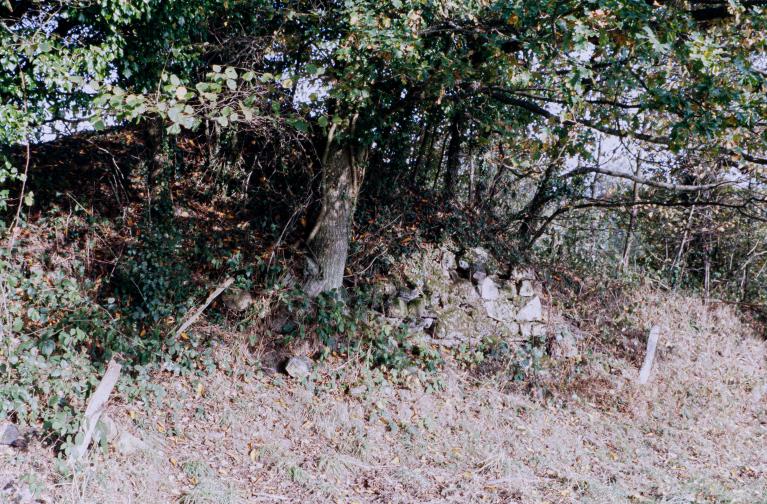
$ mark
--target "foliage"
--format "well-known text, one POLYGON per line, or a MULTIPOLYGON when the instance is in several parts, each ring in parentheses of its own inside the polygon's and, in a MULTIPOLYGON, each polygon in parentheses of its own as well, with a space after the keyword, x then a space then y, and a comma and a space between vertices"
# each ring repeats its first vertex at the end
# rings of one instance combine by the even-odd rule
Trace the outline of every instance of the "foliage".
MULTIPOLYGON (((429 220, 424 236, 456 235, 457 242, 492 241, 507 260, 518 259, 518 249, 555 261, 567 261, 590 274, 625 274, 627 261, 676 285, 699 287, 745 301, 764 301, 764 209, 767 136, 766 14, 759 2, 723 4, 717 15, 681 3, 551 0, 530 2, 421 0, 271 3, 261 0, 31 1, 10 0, 0 7, 0 148, 0 210, 7 210, 11 186, 24 178, 19 147, 80 130, 135 125, 148 132, 157 123, 182 140, 225 150, 221 159, 249 155, 242 146, 267 152, 247 159, 254 168, 266 156, 273 167, 306 164, 300 176, 308 197, 298 198, 282 185, 283 200, 301 199, 288 212, 285 227, 312 216, 322 169, 331 147, 359 151, 377 195, 402 204, 405 189, 430 204, 405 208, 411 232, 425 215, 429 220), (629 248, 626 236, 641 238, 641 245, 629 248), (707 209, 687 219, 687 208, 707 209), (617 146, 609 156, 603 143, 617 146), (614 159, 631 161, 615 168, 614 159)), ((44 424, 62 437, 73 434, 72 418, 107 359, 119 352, 136 373, 161 362, 173 370, 209 365, 202 343, 193 336, 170 337, 172 326, 185 314, 194 291, 182 257, 185 244, 169 210, 149 214, 108 285, 95 287, 82 276, 25 269, 14 248, 2 255, 3 331, 3 415, 44 424)), ((286 338, 314 336, 329 349, 341 345, 368 355, 369 364, 395 370, 436 368, 439 356, 399 328, 367 320, 375 295, 357 291, 346 301, 336 292, 310 300, 297 293, 286 294, 286 306, 295 319, 284 330, 286 338)), ((538 365, 543 342, 533 341, 519 351, 515 376, 521 378, 538 365)), ((279 245, 283 242, 282 223, 265 214, 258 217, 279 245)), ((358 206, 358 215, 383 224, 377 202, 358 206)), ((254 269, 249 263, 236 279, 243 288, 253 286, 254 269)), ((402 238, 390 250, 405 254, 422 236, 402 238)), ((254 262, 271 279, 273 250, 254 262)), ((228 265, 242 269, 241 258, 235 254, 228 265)), ((216 268, 226 260, 216 256, 209 261, 216 268)), ((172 183, 163 202, 172 201, 172 183)))
POLYGON ((129 396, 150 391, 146 387, 149 373, 160 368, 177 373, 195 372, 214 366, 206 344, 199 335, 182 334, 180 340, 173 337, 172 322, 193 293, 178 258, 177 245, 166 232, 142 243, 142 247, 128 254, 121 274, 131 274, 130 289, 115 279, 109 296, 99 293, 100 278, 95 283, 87 278, 84 264, 72 258, 66 269, 48 269, 42 257, 22 258, 0 251, 0 330, 3 334, 0 351, 0 372, 4 378, 0 390, 0 418, 10 418, 19 423, 39 425, 55 444, 68 447, 77 431, 85 401, 102 376, 106 362, 114 357, 124 364, 120 388, 129 396), (140 290, 147 298, 131 298, 140 290))
POLYGON ((13 259, 4 254, 0 259, 0 273, 4 312, 3 319, 2 357, 0 367, 3 377, 3 385, 0 389, 0 416, 28 423, 42 422, 46 430, 68 439, 76 432, 78 419, 86 394, 99 382, 103 359, 113 343, 120 341, 120 334, 106 312, 81 293, 77 280, 59 273, 48 273, 38 270, 22 273, 13 259))
POLYGON ((139 229, 142 239, 139 243, 127 250, 125 259, 118 266, 112 284, 115 290, 114 297, 119 297, 125 305, 130 306, 130 316, 137 325, 141 327, 154 325, 171 317, 183 317, 187 310, 187 304, 193 292, 193 286, 190 280, 190 272, 184 262, 179 260, 182 245, 181 236, 171 217, 165 216, 158 220, 148 221, 139 229))
POLYGON ((353 295, 347 300, 342 299, 337 292, 324 293, 312 300, 298 290, 286 300, 286 305, 293 318, 283 329, 286 344, 294 338, 302 339, 315 338, 322 344, 322 352, 326 357, 331 351, 358 356, 371 368, 383 368, 396 374, 422 370, 428 373, 435 372, 442 362, 439 352, 412 335, 405 325, 393 326, 376 317, 372 307, 380 302, 380 294, 374 287, 356 289, 353 295))

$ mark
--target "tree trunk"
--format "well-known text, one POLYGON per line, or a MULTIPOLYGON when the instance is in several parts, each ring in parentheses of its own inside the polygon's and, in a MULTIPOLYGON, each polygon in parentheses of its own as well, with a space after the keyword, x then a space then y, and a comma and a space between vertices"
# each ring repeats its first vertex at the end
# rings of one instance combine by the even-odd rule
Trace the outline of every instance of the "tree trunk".
POLYGON ((671 266, 671 271, 674 276, 674 279, 672 283, 672 287, 674 291, 681 282, 683 274, 683 270, 677 271, 677 268, 682 267, 682 262, 684 258, 685 246, 686 246, 688 237, 690 233, 695 209, 695 205, 691 205, 687 221, 676 256, 671 266))
POLYGON ((168 188, 166 173, 170 160, 169 159, 167 145, 164 130, 164 126, 160 118, 150 118, 144 131, 145 143, 149 152, 149 165, 146 173, 147 193, 149 213, 150 217, 154 214, 161 210, 159 205, 163 198, 163 194, 168 188))
POLYGON ((310 255, 307 262, 304 292, 311 297, 315 297, 321 293, 342 287, 356 202, 364 174, 363 161, 350 146, 330 152, 323 167, 322 188, 322 207, 315 226, 308 239, 308 248, 310 255))
POLYGON ((447 201, 451 201, 457 191, 455 187, 459 172, 460 166, 460 150, 462 139, 461 129, 462 117, 460 112, 453 117, 450 126, 450 139, 447 151, 447 161, 443 192, 444 196, 447 201))
MULTIPOLYGON (((622 254, 622 256, 619 267, 619 273, 624 271, 629 267, 631 248, 631 244, 638 213, 638 207, 636 204, 638 200, 638 184, 634 181, 632 191, 632 202, 634 203, 631 208, 630 213, 628 227, 626 234, 622 254)), ((637 166, 636 174, 638 175, 639 170, 637 166)))
POLYGON ((413 187, 417 186, 421 167, 424 162, 424 158, 427 154, 427 148, 429 156, 433 147, 436 126, 430 122, 429 124, 424 124, 423 130, 419 144, 419 150, 414 165, 411 178, 411 184, 413 187))

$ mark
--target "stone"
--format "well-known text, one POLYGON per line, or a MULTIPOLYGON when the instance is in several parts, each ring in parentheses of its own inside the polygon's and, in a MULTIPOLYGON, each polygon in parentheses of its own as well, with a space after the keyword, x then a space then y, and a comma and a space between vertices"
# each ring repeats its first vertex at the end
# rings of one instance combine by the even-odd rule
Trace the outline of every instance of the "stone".
POLYGON ((21 437, 20 432, 16 425, 9 422, 4 423, 0 424, 0 445, 14 446, 20 441, 21 437))
POLYGON ((353 397, 360 397, 364 395, 367 390, 367 386, 365 385, 358 385, 360 386, 351 387, 353 388, 349 389, 349 394, 353 397))
POLYGON ((0 490, 0 502, 11 504, 30 504, 35 502, 34 495, 27 483, 12 481, 14 480, 8 480, 2 484, 2 488, 0 490))
POLYGON ((459 299, 457 304, 464 303, 468 303, 473 304, 481 299, 477 291, 473 285, 469 282, 465 280, 460 280, 454 284, 454 293, 459 299))
POLYGON ((391 318, 406 318, 408 311, 407 303, 403 299, 399 298, 395 298, 388 303, 387 310, 387 316, 391 318))
POLYGON ((421 318, 426 316, 427 312, 427 308, 425 300, 422 298, 417 298, 410 302, 407 307, 407 314, 415 318, 421 318))
POLYGON ((551 345, 551 353, 552 357, 559 359, 573 358, 579 355, 578 347, 576 338, 570 330, 565 327, 557 330, 557 331, 551 345))
POLYGON ((472 275, 472 281, 477 283, 478 284, 482 282, 486 277, 487 279, 487 274, 483 271, 475 271, 472 275))
POLYGON ((519 291, 519 295, 523 297, 530 297, 536 294, 535 293, 531 280, 522 280, 520 284, 519 291))
POLYGON ((420 291, 417 289, 408 289, 404 288, 399 290, 397 294, 398 298, 408 303, 420 297, 420 291))
POLYGON ((485 301, 483 304, 485 308, 487 315, 492 319, 503 322, 512 322, 515 317, 513 305, 505 300, 495 300, 493 301, 485 301))
POLYGON ((457 346, 469 340, 469 336, 474 332, 474 328, 471 322, 471 318, 466 313, 459 309, 454 309, 449 312, 443 313, 435 326, 434 335, 434 341, 443 346, 457 346))
POLYGON ((519 311, 516 316, 517 322, 524 322, 541 321, 543 318, 541 301, 539 297, 535 296, 524 306, 519 311))
POLYGON ((500 295, 499 289, 494 281, 490 277, 486 277, 480 281, 478 285, 478 291, 482 299, 488 301, 493 301, 498 299, 500 295))
POLYGON ((397 291, 396 287, 393 283, 389 282, 384 282, 379 285, 379 287, 383 295, 389 297, 394 296, 394 295, 397 291))
POLYGON ((492 261, 490 254, 484 249, 480 247, 474 247, 464 251, 463 258, 471 264, 475 265, 479 265, 488 266, 492 261))
POLYGON ((126 430, 122 430, 119 435, 115 443, 115 447, 118 452, 123 455, 132 455, 142 451, 146 451, 150 449, 150 445, 141 439, 126 430))
POLYGON ((396 411, 397 420, 402 424, 406 424, 411 421, 414 414, 412 407, 406 403, 400 403, 397 407, 397 413, 396 411))
POLYGON ((509 299, 513 299, 516 298, 518 293, 517 288, 514 282, 509 281, 504 283, 502 288, 503 292, 503 296, 509 299))
POLYGON ((289 359, 285 368, 288 375, 294 378, 299 379, 306 378, 311 372, 311 362, 307 357, 301 356, 294 356, 289 359))
POLYGON ((93 435, 93 442, 99 444, 105 441, 108 443, 114 443, 118 437, 120 429, 111 417, 105 414, 102 414, 99 419, 93 435))
POLYGON ((515 336, 520 335, 521 329, 520 330, 520 326, 517 322, 511 321, 504 323, 509 331, 511 337, 515 336))
POLYGON ((241 312, 247 310, 253 303, 253 299, 251 295, 248 291, 241 289, 231 289, 228 293, 223 296, 224 305, 231 310, 241 312))
POLYGON ((456 269, 457 265, 456 258, 455 254, 449 251, 443 251, 440 261, 440 265, 445 275, 448 276, 450 271, 456 269))
POLYGON ((408 324, 408 329, 409 328, 411 332, 415 332, 422 331, 429 329, 434 325, 435 319, 432 317, 424 317, 418 319, 412 323, 408 324))
POLYGON ((535 280, 535 274, 533 270, 529 268, 514 268, 511 273, 511 278, 516 281, 525 280, 535 280))

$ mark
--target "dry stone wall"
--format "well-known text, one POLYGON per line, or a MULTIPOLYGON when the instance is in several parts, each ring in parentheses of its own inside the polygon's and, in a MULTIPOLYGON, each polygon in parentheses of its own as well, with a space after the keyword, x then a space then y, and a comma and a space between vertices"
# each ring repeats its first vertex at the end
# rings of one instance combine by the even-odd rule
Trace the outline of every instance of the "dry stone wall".
POLYGON ((488 338, 516 340, 545 336, 544 309, 539 295, 540 287, 532 270, 523 268, 507 271, 483 248, 473 248, 457 254, 446 248, 433 248, 409 259, 405 265, 399 287, 392 284, 385 287, 388 292, 386 307, 386 318, 407 322, 413 331, 422 331, 429 342, 447 347, 453 347, 466 344, 475 345, 488 338))

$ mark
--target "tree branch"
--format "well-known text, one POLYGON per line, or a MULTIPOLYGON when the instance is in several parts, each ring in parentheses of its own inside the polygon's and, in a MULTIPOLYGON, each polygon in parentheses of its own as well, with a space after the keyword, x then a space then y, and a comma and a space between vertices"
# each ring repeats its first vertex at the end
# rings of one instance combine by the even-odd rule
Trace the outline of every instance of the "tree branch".
POLYGON ((631 173, 596 167, 584 167, 577 168, 568 172, 563 175, 564 178, 569 178, 580 175, 596 173, 629 180, 643 185, 675 191, 686 192, 691 192, 715 189, 727 185, 732 185, 741 182, 740 180, 724 181, 708 184, 695 185, 677 184, 645 179, 631 173))

